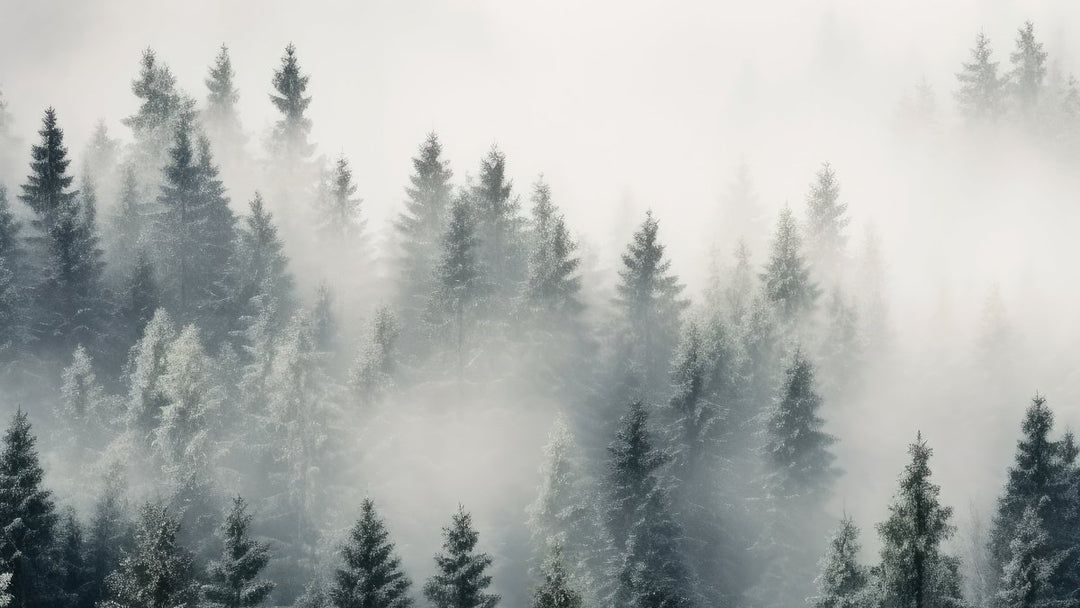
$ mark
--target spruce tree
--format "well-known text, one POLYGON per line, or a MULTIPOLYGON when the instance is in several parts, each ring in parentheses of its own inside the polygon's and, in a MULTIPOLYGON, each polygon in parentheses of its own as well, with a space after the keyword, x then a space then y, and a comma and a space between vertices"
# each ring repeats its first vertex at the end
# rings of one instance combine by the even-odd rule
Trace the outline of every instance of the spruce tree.
POLYGON ((760 277, 767 298, 777 310, 781 319, 789 328, 800 324, 814 311, 819 293, 818 287, 811 279, 810 269, 802 250, 802 239, 792 213, 786 206, 781 212, 772 245, 769 261, 760 277))
POLYGON ((835 279, 840 271, 846 254, 847 240, 845 229, 850 219, 846 216, 847 204, 839 201, 839 182, 831 165, 826 161, 818 172, 806 200, 807 230, 808 250, 815 269, 829 279, 835 279))
POLYGON ((221 556, 210 564, 208 571, 208 581, 201 589, 208 606, 215 608, 251 608, 262 604, 274 588, 274 583, 258 578, 270 560, 269 545, 250 538, 249 530, 253 516, 247 513, 247 506, 243 499, 238 496, 233 499, 232 506, 221 528, 223 547, 221 556))
POLYGON ((60 579, 57 590, 64 606, 71 606, 75 608, 93 608, 92 604, 88 603, 86 595, 90 584, 90 573, 85 560, 85 546, 82 527, 77 518, 73 509, 67 507, 60 517, 58 528, 57 548, 59 561, 60 579))
POLYGON ((117 185, 117 175, 120 151, 120 142, 109 135, 105 121, 101 120, 96 123, 93 132, 84 152, 81 172, 85 180, 96 185, 100 191, 103 200, 109 205, 115 200, 117 185))
POLYGON ((193 570, 193 556, 176 540, 181 525, 178 520, 172 517, 164 506, 147 503, 140 509, 133 550, 123 558, 118 568, 106 578, 106 599, 101 605, 105 608, 195 608, 198 602, 198 589, 193 570))
POLYGON ((817 580, 819 594, 810 600, 811 608, 872 608, 873 604, 869 587, 869 573, 867 568, 859 563, 859 554, 861 546, 858 539, 859 530, 852 519, 845 515, 841 520, 840 525, 830 540, 828 549, 821 562, 821 570, 817 580))
POLYGON ((99 383, 93 368, 93 362, 87 350, 80 345, 74 351, 70 365, 62 371, 61 402, 58 412, 69 452, 76 462, 83 463, 93 455, 86 450, 98 448, 105 439, 106 430, 114 429, 117 422, 117 412, 112 411, 112 403, 105 396, 103 387, 99 383))
POLYGON ((272 310, 271 329, 277 330, 283 327, 294 307, 294 280, 288 269, 288 259, 284 252, 284 244, 279 236, 272 214, 266 209, 261 195, 257 191, 249 206, 249 213, 243 220, 239 235, 234 266, 237 276, 234 282, 237 288, 236 303, 241 315, 256 316, 260 310, 272 310))
POLYGON ((3 91, 0 89, 0 182, 7 183, 13 183, 20 175, 19 167, 22 163, 21 152, 24 148, 20 139, 16 136, 14 126, 14 117, 8 109, 8 103, 4 98, 3 91))
POLYGON ((56 111, 51 107, 45 111, 42 128, 38 132, 42 141, 32 147, 30 168, 32 172, 22 187, 23 192, 20 199, 34 211, 38 218, 32 224, 40 231, 45 232, 64 211, 76 206, 78 193, 70 189, 74 178, 66 173, 71 160, 67 159, 67 149, 64 144, 64 132, 58 125, 56 111))
POLYGON ((820 348, 824 383, 827 395, 836 396, 847 395, 849 390, 856 385, 863 355, 863 341, 857 305, 853 302, 848 302, 838 285, 831 291, 826 306, 827 324, 823 341, 820 348))
POLYGON ((131 269, 140 251, 145 251, 149 245, 148 240, 151 236, 148 229, 151 221, 152 212, 149 205, 142 201, 134 169, 128 165, 124 170, 117 203, 106 217, 106 241, 105 252, 108 271, 113 278, 130 276, 131 269))
MULTIPOLYGON (((427 302, 435 287, 432 271, 440 259, 442 239, 448 219, 452 192, 451 178, 453 174, 442 154, 442 145, 435 133, 430 133, 412 161, 413 173, 410 177, 410 186, 406 188, 405 210, 399 214, 395 226, 400 249, 399 292, 400 308, 406 330, 418 326, 427 302)), ((408 345, 414 346, 419 337, 410 332, 406 337, 408 345)))
POLYGON ((614 440, 608 447, 609 458, 607 466, 605 523, 616 550, 622 552, 625 548, 644 503, 660 483, 658 470, 669 460, 668 455, 655 447, 648 426, 648 414, 642 401, 631 402, 629 409, 620 419, 620 427, 614 440))
POLYGON ((581 311, 583 306, 580 300, 581 279, 577 272, 581 261, 575 254, 577 245, 570 236, 564 218, 552 201, 549 185, 540 178, 534 186, 532 216, 532 245, 529 260, 528 300, 534 309, 544 315, 568 320, 581 311))
POLYGON ((1028 21, 1018 30, 1015 51, 1009 55, 1012 67, 1009 73, 1009 83, 1017 108, 1023 116, 1029 117, 1041 98, 1047 71, 1045 65, 1047 56, 1042 43, 1037 41, 1034 34, 1034 27, 1032 21, 1028 21))
POLYGON ((530 608, 581 608, 584 604, 582 595, 575 587, 570 574, 564 561, 561 543, 556 542, 551 548, 550 553, 544 561, 541 571, 541 581, 534 591, 530 608))
POLYGON ((435 287, 428 305, 428 321, 456 347, 459 369, 463 364, 465 341, 470 329, 479 319, 487 300, 488 286, 481 274, 477 249, 478 245, 474 217, 468 197, 462 192, 451 205, 449 226, 442 238, 440 259, 434 271, 435 287))
POLYGON ((97 606, 99 601, 104 598, 106 577, 118 567, 125 552, 129 550, 134 534, 129 517, 125 494, 126 486, 119 466, 114 465, 106 475, 102 492, 95 502, 86 539, 86 565, 88 569, 88 583, 84 597, 88 606, 97 606))
POLYGON ((443 551, 435 556, 436 572, 426 582, 423 589, 425 597, 437 608, 495 608, 500 600, 500 596, 486 592, 492 580, 487 571, 493 560, 488 554, 475 552, 479 536, 473 527, 471 515, 460 506, 458 512, 453 515, 450 526, 443 528, 443 551))
POLYGON ((26 344, 31 338, 29 323, 31 312, 29 308, 30 301, 29 282, 26 253, 22 246, 21 223, 16 219, 8 201, 6 188, 0 184, 0 360, 10 360, 18 353, 18 349, 26 344))
POLYGON ((12 581, 8 591, 13 597, 10 605, 15 608, 27 608, 58 605, 53 603, 64 600, 57 591, 62 573, 60 557, 57 553, 59 534, 59 518, 55 508, 51 492, 42 487, 44 472, 39 462, 36 441, 25 413, 20 408, 15 415, 3 438, 3 449, 0 453, 0 527, 4 532, 0 537, 0 556, 5 570, 12 573, 12 581))
POLYGON ((153 265, 148 255, 142 249, 135 254, 134 265, 124 287, 119 314, 128 331, 126 336, 129 344, 134 344, 161 305, 161 293, 155 275, 153 265))
POLYGON ((1056 554, 1052 552, 1049 537, 1035 508, 1029 505, 1024 511, 1015 529, 1015 535, 1009 545, 1009 559, 1004 565, 1000 589, 997 594, 997 605, 1003 608, 1040 608, 1062 605, 1055 597, 1051 580, 1065 556, 1065 553, 1056 554))
POLYGON ((943 552, 942 544, 952 536, 954 528, 950 523, 952 508, 941 505, 939 499, 940 487, 932 482, 929 461, 932 452, 920 434, 908 450, 912 459, 900 476, 899 489, 891 506, 889 518, 877 527, 882 542, 880 571, 882 593, 881 604, 884 608, 955 608, 964 606, 960 588, 959 560, 943 552))
POLYGON ((178 334, 172 321, 165 308, 157 310, 145 328, 141 337, 131 350, 127 372, 127 380, 129 392, 125 421, 128 429, 139 443, 145 446, 150 446, 157 428, 161 413, 167 402, 163 390, 161 380, 166 368, 166 353, 178 334))
POLYGON ((334 608, 408 608, 414 604, 408 593, 411 582, 401 568, 400 560, 383 521, 377 514, 372 499, 365 499, 362 504, 360 518, 352 528, 341 551, 343 565, 336 570, 334 583, 329 593, 334 608))
POLYGON ((215 149, 220 151, 221 155, 227 166, 234 166, 240 159, 246 139, 241 125, 237 105, 240 96, 235 83, 235 73, 233 69, 228 47, 223 44, 215 58, 214 63, 210 68, 205 83, 208 92, 205 108, 202 113, 202 122, 215 149))
POLYGON ((141 196, 152 196, 161 180, 161 169, 165 166, 175 130, 179 124, 192 121, 195 117, 194 100, 182 94, 176 87, 176 80, 168 66, 158 60, 156 52, 149 48, 143 51, 140 61, 140 72, 132 84, 132 91, 141 103, 136 113, 124 119, 123 123, 132 130, 135 140, 131 163, 136 172, 141 196))
POLYGON ((621 360, 622 372, 630 389, 625 397, 652 400, 665 394, 667 375, 672 354, 678 341, 682 313, 690 304, 682 296, 683 286, 676 275, 671 272, 671 261, 664 256, 665 247, 658 240, 658 223, 650 210, 622 257, 623 268, 619 272, 620 278, 615 302, 620 309, 623 338, 621 360))
POLYGON ((962 64, 962 70, 955 75, 959 83, 959 88, 955 93, 955 98, 961 112, 968 120, 975 123, 982 122, 991 122, 997 119, 1002 110, 1002 92, 1003 84, 998 75, 998 62, 991 60, 992 53, 989 38, 981 32, 976 36, 975 45, 971 52, 972 62, 962 64))
POLYGON ((350 383, 358 399, 365 404, 378 403, 384 395, 394 384, 398 369, 397 341, 400 334, 400 327, 392 312, 387 307, 382 307, 377 310, 372 325, 371 336, 361 352, 350 374, 350 383))
POLYGON ((353 173, 346 156, 339 156, 331 171, 325 193, 320 199, 320 204, 316 211, 317 229, 324 240, 323 245, 331 244, 342 254, 359 246, 363 237, 366 223, 361 214, 362 199, 355 196, 358 188, 353 179, 353 173))
POLYGON ((317 175, 316 167, 311 158, 316 147, 308 141, 312 123, 305 113, 313 98, 305 95, 310 77, 301 73, 295 46, 290 43, 286 48, 279 67, 273 74, 272 83, 274 90, 270 95, 271 101, 280 114, 280 118, 275 124, 269 141, 273 186, 271 200, 283 221, 297 221, 303 204, 308 201, 317 175))
POLYGON ((497 313, 507 313, 512 299, 516 297, 527 278, 527 253, 522 241, 523 221, 519 214, 520 202, 512 191, 512 182, 506 175, 506 156, 494 145, 482 161, 479 178, 471 196, 475 206, 476 229, 478 238, 477 257, 486 279, 492 290, 492 310, 497 313))
POLYGON ((672 515, 665 490, 658 486, 649 491, 640 508, 628 538, 619 573, 619 586, 616 592, 614 604, 617 608, 687 608, 692 605, 691 580, 682 554, 681 541, 683 531, 672 515))

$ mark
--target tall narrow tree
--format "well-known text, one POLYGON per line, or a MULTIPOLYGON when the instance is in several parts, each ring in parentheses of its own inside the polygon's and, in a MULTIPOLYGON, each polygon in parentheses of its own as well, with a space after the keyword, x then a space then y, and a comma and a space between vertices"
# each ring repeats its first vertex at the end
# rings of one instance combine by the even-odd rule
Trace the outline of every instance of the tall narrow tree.
POLYGON ((959 88, 955 93, 956 102, 967 120, 975 123, 984 122, 991 122, 997 119, 1002 110, 1002 81, 998 74, 998 62, 991 60, 992 52, 989 38, 981 32, 976 36, 975 45, 971 51, 971 62, 962 64, 962 70, 955 75, 959 83, 959 88))
POLYGON ((223 547, 221 556, 210 564, 208 571, 208 582, 202 586, 202 594, 209 606, 216 608, 251 608, 262 604, 274 588, 274 583, 258 578, 270 559, 269 545, 250 538, 249 530, 253 516, 247 512, 246 502, 238 496, 233 499, 232 506, 221 528, 223 547))
POLYGON ((341 551, 343 566, 336 570, 334 583, 329 593, 334 608, 408 608, 414 604, 408 593, 411 582, 402 570, 399 558, 383 521, 377 514, 372 499, 365 499, 361 508, 361 517, 349 532, 346 542, 341 551))
POLYGON ((492 580, 487 571, 493 559, 485 553, 476 553, 479 536, 473 527, 471 515, 461 507, 453 516, 450 526, 443 529, 443 551, 435 556, 436 572, 426 582, 423 589, 425 597, 437 608, 495 608, 500 600, 500 596, 486 592, 492 580))

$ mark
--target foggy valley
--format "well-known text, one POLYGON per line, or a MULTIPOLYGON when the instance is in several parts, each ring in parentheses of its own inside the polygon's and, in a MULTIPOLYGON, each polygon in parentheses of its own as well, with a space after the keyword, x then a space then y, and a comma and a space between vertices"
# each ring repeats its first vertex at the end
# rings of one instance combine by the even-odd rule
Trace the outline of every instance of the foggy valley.
POLYGON ((994 0, 943 2, 561 2, 230 3, 0 2, 0 480, 0 605, 21 608, 412 608, 1065 608, 1080 606, 1080 448, 1070 429, 1080 426, 1080 238, 1080 48, 1080 4, 994 0))

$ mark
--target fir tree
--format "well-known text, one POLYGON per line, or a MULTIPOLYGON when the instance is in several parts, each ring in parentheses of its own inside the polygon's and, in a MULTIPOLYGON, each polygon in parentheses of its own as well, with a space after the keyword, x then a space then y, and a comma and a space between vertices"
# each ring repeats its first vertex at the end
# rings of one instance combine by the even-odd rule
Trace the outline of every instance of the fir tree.
POLYGON ((187 325, 167 348, 164 354, 162 371, 158 384, 163 403, 153 440, 166 466, 166 471, 179 481, 194 474, 206 475, 212 464, 213 424, 222 401, 222 391, 213 372, 214 361, 204 352, 197 326, 187 325))
POLYGON ((582 594, 575 588, 563 559, 562 547, 561 543, 555 543, 545 561, 541 570, 541 581, 534 591, 530 608, 581 608, 584 604, 582 594))
POLYGON ((486 304, 487 284, 482 277, 478 258, 475 222, 468 197, 463 193, 451 205, 449 226, 443 236, 440 260, 434 271, 435 289, 429 302, 428 318, 432 325, 445 331, 456 346, 459 368, 463 363, 465 337, 472 325, 477 322, 480 309, 486 304))
POLYGON ((828 549, 821 562, 821 570, 817 580, 819 594, 810 601, 812 608, 869 608, 873 606, 869 590, 869 570, 859 563, 860 544, 858 540, 859 530, 852 519, 845 515, 841 521, 839 527, 830 540, 828 549))
POLYGON ((169 149, 176 129, 179 124, 190 122, 194 119, 194 100, 183 95, 176 87, 176 80, 168 66, 158 60, 155 52, 148 48, 142 52, 138 77, 132 83, 132 91, 141 103, 136 113, 124 119, 123 123, 132 130, 136 142, 133 154, 133 166, 138 176, 139 189, 144 196, 156 190, 161 178, 161 169, 167 163, 169 149))
POLYGON ((839 201, 839 183, 835 172, 827 161, 818 172, 806 200, 807 210, 807 236, 809 253, 816 269, 830 278, 835 278, 846 255, 847 237, 844 231, 850 219, 846 216, 847 204, 839 201))
POLYGON ((141 201, 135 171, 129 165, 124 171, 118 201, 107 218, 106 258, 110 274, 114 277, 128 277, 139 252, 146 251, 151 212, 148 205, 141 201))
POLYGON ((1033 22, 1027 21, 1018 31, 1016 41, 1016 49, 1010 56, 1012 68, 1009 74, 1009 83, 1018 108, 1024 116, 1029 116, 1039 101, 1043 91, 1044 81, 1047 72, 1045 64, 1047 56, 1042 44, 1035 39, 1033 22))
POLYGON ((133 550, 123 558, 119 567, 106 578, 106 599, 101 605, 105 608, 194 608, 198 601, 198 587, 195 581, 192 555, 178 543, 177 537, 180 527, 179 521, 170 516, 166 507, 147 503, 141 508, 135 537, 133 550))
POLYGON ((224 544, 221 556, 210 564, 208 571, 208 583, 203 585, 203 595, 209 606, 216 608, 250 608, 260 605, 267 598, 275 585, 271 582, 258 579, 270 559, 269 546, 250 538, 249 529, 253 516, 247 513, 246 503, 239 496, 233 499, 232 506, 221 528, 224 544))
POLYGON ((161 295, 150 257, 141 249, 135 256, 135 261, 124 289, 119 315, 129 330, 128 334, 129 342, 133 344, 143 332, 145 328, 161 305, 161 295))
POLYGON ((498 312, 507 313, 511 301, 519 292, 527 276, 527 253, 522 244, 522 220, 519 214, 520 202, 512 192, 512 181, 506 177, 506 156, 496 146, 492 146, 486 157, 482 160, 479 181, 473 189, 472 197, 475 207, 476 233, 478 238, 477 259, 492 290, 492 308, 498 312))
POLYGON ((409 608, 413 603, 407 592, 412 583, 401 569, 400 561, 384 523, 375 511, 372 499, 365 499, 362 505, 360 518, 352 528, 341 551, 343 566, 336 570, 334 584, 329 593, 334 608, 409 608))
POLYGON ((301 74, 294 44, 288 44, 281 59, 281 67, 275 71, 272 81, 276 94, 271 94, 270 98, 275 107, 282 115, 281 119, 276 123, 274 131, 274 144, 277 151, 293 162, 306 159, 310 156, 314 147, 307 142, 312 122, 304 115, 311 101, 311 97, 304 97, 310 76, 301 74))
POLYGON ((20 175, 18 167, 22 164, 22 159, 16 156, 16 152, 24 149, 22 142, 15 134, 14 125, 14 117, 8 110, 8 104, 3 95, 4 91, 0 90, 0 182, 13 183, 20 175))
POLYGON ((882 542, 880 571, 882 594, 881 605, 887 608, 955 608, 965 606, 960 591, 959 560, 943 553, 941 545, 950 538, 954 530, 949 521, 952 515, 952 508, 941 505, 939 499, 940 487, 930 480, 929 458, 933 453, 919 433, 915 442, 908 447, 912 459, 900 477, 900 486, 887 520, 877 526, 882 542))
POLYGON ((31 338, 30 329, 28 324, 30 319, 27 263, 26 254, 22 246, 21 231, 22 225, 15 217, 8 200, 6 188, 0 185, 0 358, 7 360, 13 357, 19 348, 26 344, 31 338))
POLYGON ((998 75, 998 62, 991 60, 992 53, 989 38, 981 32, 976 36, 975 47, 971 50, 972 62, 962 64, 962 71, 955 75, 960 85, 954 96, 960 110, 970 122, 992 122, 1000 115, 1002 108, 1002 82, 998 75))
POLYGON ((206 106, 202 114, 202 120, 214 148, 222 152, 222 156, 230 163, 236 162, 241 154, 246 140, 240 121, 238 111, 236 106, 239 100, 239 93, 235 84, 235 76, 228 48, 223 43, 204 82, 208 90, 206 106))
POLYGON ((88 448, 99 447, 98 443, 104 440, 105 430, 115 428, 117 413, 112 411, 111 404, 106 400, 103 387, 98 383, 91 358, 86 349, 80 345, 75 348, 71 364, 62 372, 61 401, 58 413, 67 438, 67 443, 76 462, 83 462, 91 455, 83 451, 88 448))
POLYGON ((85 551, 82 527, 76 517, 73 509, 69 508, 61 515, 58 527, 58 544, 60 579, 57 591, 62 599, 63 605, 78 608, 94 608, 87 602, 86 593, 90 584, 90 573, 85 560, 85 551))
POLYGON ((681 545, 682 529, 672 516, 663 487, 655 487, 649 492, 640 508, 628 539, 619 576, 619 586, 614 602, 615 607, 654 608, 685 608, 692 605, 690 578, 682 556, 681 545))
POLYGON ((57 549, 59 534, 59 518, 50 492, 42 487, 43 470, 39 463, 36 441, 25 413, 20 409, 15 415, 4 436, 3 449, 0 453, 0 529, 4 530, 0 538, 0 557, 5 569, 12 573, 12 581, 8 591, 13 597, 11 604, 14 608, 26 608, 57 605, 52 603, 64 600, 58 592, 62 571, 57 549))
POLYGON ((671 261, 664 256, 665 247, 658 240, 659 225, 650 211, 622 257, 623 268, 619 272, 616 303, 620 309, 624 337, 622 366, 633 396, 650 400, 663 394, 671 357, 678 340, 682 313, 690 304, 681 297, 683 288, 676 275, 671 272, 671 261))
POLYGON ((359 356, 351 373, 350 382, 354 391, 361 402, 369 404, 378 402, 393 385, 397 372, 397 344, 400 328, 395 318, 388 308, 382 307, 376 311, 370 338, 359 356))
POLYGON ((235 283, 238 288, 236 299, 242 314, 255 316, 259 310, 272 310, 271 330, 282 328, 294 308, 294 280, 288 269, 288 259, 284 252, 284 244, 279 236, 272 214, 266 209, 261 194, 257 192, 249 205, 250 212, 244 219, 239 235, 235 264, 237 276, 235 283))
POLYGON ((532 247, 529 264, 528 298, 532 306, 540 312, 565 318, 581 311, 583 306, 580 301, 581 279, 577 272, 581 261, 575 254, 577 246, 569 234, 563 217, 551 200, 550 186, 541 178, 534 186, 532 214, 532 247))
POLYGON ((824 339, 821 346, 822 366, 827 394, 836 396, 845 395, 856 383, 863 352, 862 335, 860 328, 858 310, 855 304, 846 300, 840 288, 836 286, 831 292, 826 306, 827 322, 824 339))
POLYGON ((811 280, 810 269, 802 251, 802 239, 791 211, 786 207, 781 211, 776 233, 772 242, 770 258, 764 272, 760 276, 766 296, 778 311, 782 320, 790 326, 798 324, 814 311, 819 293, 819 289, 811 280))
MULTIPOLYGON (((407 198, 404 211, 400 213, 395 224, 400 250, 400 275, 399 296, 406 329, 417 325, 428 300, 435 287, 432 271, 440 258, 442 239, 446 227, 452 192, 451 178, 453 174, 448 163, 442 156, 442 145, 435 133, 430 133, 412 161, 413 173, 410 177, 410 186, 406 188, 407 198)), ((411 344, 420 337, 411 335, 407 337, 411 344)))
POLYGON ((82 171, 84 179, 98 186, 102 193, 103 199, 109 203, 114 202, 120 145, 119 141, 110 136, 104 120, 97 122, 83 156, 82 171))
POLYGON ((358 188, 353 179, 353 173, 346 158, 340 155, 331 172, 325 194, 317 211, 317 227, 321 236, 337 247, 347 250, 358 246, 362 239, 366 223, 361 216, 361 207, 363 200, 355 196, 358 188))
POLYGON ((160 380, 165 372, 165 358, 168 349, 175 339, 176 330, 165 308, 157 309, 151 320, 146 326, 141 337, 131 350, 127 373, 129 392, 126 419, 127 427, 143 445, 150 446, 160 418, 162 409, 167 403, 160 380))
POLYGON ((86 565, 88 569, 88 584, 84 595, 87 606, 97 606, 99 601, 104 598, 106 577, 118 567, 125 552, 129 550, 133 537, 133 533, 125 497, 126 487, 119 467, 113 466, 107 474, 102 492, 94 505, 86 540, 86 565))
POLYGON ((631 402, 629 411, 621 417, 619 429, 613 442, 609 445, 606 483, 607 497, 606 527, 617 551, 623 551, 631 534, 634 523, 640 516, 639 512, 648 497, 659 485, 658 471, 669 459, 667 454, 655 448, 648 427, 648 415, 642 401, 631 402))
POLYGON ((423 589, 425 597, 437 608, 496 608, 501 597, 485 592, 491 583, 491 576, 486 573, 492 562, 491 557, 485 553, 476 553, 476 547, 479 536, 473 527, 471 515, 461 507, 453 516, 450 526, 443 529, 444 544, 442 552, 435 556, 437 570, 426 582, 423 589))

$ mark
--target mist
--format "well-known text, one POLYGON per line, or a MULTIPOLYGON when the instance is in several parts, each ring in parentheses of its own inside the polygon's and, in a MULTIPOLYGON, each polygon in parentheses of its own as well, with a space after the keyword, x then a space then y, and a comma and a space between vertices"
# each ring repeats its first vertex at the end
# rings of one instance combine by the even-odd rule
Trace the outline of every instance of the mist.
POLYGON ((605 2, 185 3, 0 2, 0 274, 0 410, 31 425, 54 510, 76 523, 43 525, 63 545, 81 525, 86 581, 64 598, 37 591, 21 539, 0 542, 0 573, 10 572, 14 606, 142 606, 125 595, 143 540, 175 518, 177 555, 188 555, 190 593, 170 605, 232 605, 207 591, 228 540, 222 524, 235 495, 246 499, 252 535, 270 555, 258 576, 275 584, 255 605, 352 606, 342 596, 350 536, 370 497, 411 585, 402 597, 439 608, 558 605, 543 590, 565 584, 586 608, 658 605, 748 607, 840 604, 818 560, 857 561, 862 582, 848 600, 863 606, 917 606, 891 591, 906 480, 926 447, 946 532, 933 539, 934 606, 1011 607, 1009 566, 1026 525, 1044 529, 1045 600, 1077 601, 1074 521, 1080 475, 1070 429, 1080 425, 1078 245, 1080 129, 1080 52, 1069 43, 1080 22, 1075 2, 923 1, 888 6, 862 2, 605 2), (493 581, 472 605, 458 605, 436 590, 446 526, 475 527, 493 581), (1044 440, 1055 464, 1046 494, 1022 494, 1025 448, 1044 440), (56 162, 46 108, 54 108, 72 183, 52 186, 32 160, 56 162), (988 39, 994 77, 963 91, 980 33, 988 39), (859 549, 845 557, 834 550, 847 527, 857 525, 859 549), (1052 429, 1032 440, 1033 429, 1052 416, 1052 429))

